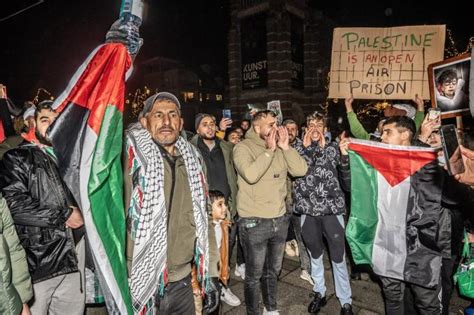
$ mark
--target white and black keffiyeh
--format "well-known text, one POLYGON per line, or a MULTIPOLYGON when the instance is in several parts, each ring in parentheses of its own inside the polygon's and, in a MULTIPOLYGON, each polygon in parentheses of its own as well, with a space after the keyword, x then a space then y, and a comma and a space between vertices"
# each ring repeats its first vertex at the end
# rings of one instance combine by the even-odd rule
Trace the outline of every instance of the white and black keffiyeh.
MULTIPOLYGON (((133 212, 132 219, 132 240, 134 244, 133 258, 129 281, 131 296, 135 313, 153 313, 154 297, 158 289, 162 295, 167 282, 167 212, 164 191, 164 170, 163 159, 159 149, 146 129, 137 126, 127 131, 127 149, 132 167, 132 172, 138 168, 139 179, 137 184, 133 187, 132 198, 129 211, 133 212)), ((180 136, 175 146, 184 160, 191 192, 196 228, 196 238, 195 259, 197 263, 198 276, 202 282, 202 287, 206 289, 207 274, 209 262, 208 233, 208 223, 206 207, 206 184, 199 153, 192 145, 180 136)))

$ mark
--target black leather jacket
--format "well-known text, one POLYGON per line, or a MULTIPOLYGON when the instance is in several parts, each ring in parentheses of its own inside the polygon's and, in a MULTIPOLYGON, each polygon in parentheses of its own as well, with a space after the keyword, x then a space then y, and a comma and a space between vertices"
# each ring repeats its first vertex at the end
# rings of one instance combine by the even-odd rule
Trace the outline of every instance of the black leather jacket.
POLYGON ((73 210, 69 206, 74 205, 73 199, 69 191, 60 178, 58 169, 52 157, 35 145, 27 144, 6 152, 0 166, 0 189, 10 209, 20 241, 26 252, 29 270, 33 283, 39 282, 60 275, 77 271, 77 259, 72 229, 65 227, 65 223, 73 210))

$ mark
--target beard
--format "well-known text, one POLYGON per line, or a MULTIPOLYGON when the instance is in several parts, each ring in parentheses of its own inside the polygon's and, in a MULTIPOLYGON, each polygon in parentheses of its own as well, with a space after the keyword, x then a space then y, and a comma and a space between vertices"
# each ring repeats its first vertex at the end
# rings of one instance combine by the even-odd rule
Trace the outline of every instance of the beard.
POLYGON ((206 134, 204 134, 200 135, 201 138, 205 140, 215 140, 216 136, 215 132, 213 136, 209 136, 206 134))
POLYGON ((44 145, 51 146, 52 146, 52 143, 47 138, 43 136, 36 130, 35 133, 35 135, 39 142, 44 145))

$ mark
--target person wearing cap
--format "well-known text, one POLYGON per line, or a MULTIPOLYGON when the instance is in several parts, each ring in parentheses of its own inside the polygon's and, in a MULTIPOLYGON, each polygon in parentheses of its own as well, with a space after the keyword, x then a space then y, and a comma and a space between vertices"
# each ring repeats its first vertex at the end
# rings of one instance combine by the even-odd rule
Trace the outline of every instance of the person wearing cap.
MULTIPOLYGON (((233 161, 233 144, 224 140, 219 139, 216 135, 216 118, 210 114, 200 113, 196 115, 195 124, 196 135, 191 139, 191 143, 197 147, 201 154, 205 163, 207 171, 207 180, 210 191, 219 191, 223 193, 229 206, 231 220, 234 222, 237 220, 237 211, 235 202, 237 193, 237 179, 233 161)), ((233 294, 230 288, 222 287, 221 296, 222 301, 232 306, 236 306, 240 305, 240 301, 238 297, 233 294)), ((229 262, 233 248, 236 243, 237 231, 236 224, 232 224, 229 239, 228 254, 229 262)), ((237 250, 237 265, 244 263, 241 250, 237 250)))
POLYGON ((127 254, 130 290, 134 313, 151 312, 162 314, 195 314, 193 293, 191 285, 191 270, 193 261, 198 271, 198 278, 204 291, 205 297, 204 309, 211 312, 218 307, 220 297, 217 266, 218 256, 214 232, 207 211, 207 186, 204 171, 204 163, 197 149, 180 135, 183 125, 179 100, 172 93, 160 92, 147 99, 139 116, 139 123, 134 124, 126 131, 125 198, 127 213, 127 254))
MULTIPOLYGON (((388 107, 384 110, 384 117, 401 116, 406 116, 414 120, 417 130, 419 129, 424 118, 424 109, 423 100, 416 94, 414 99, 412 101, 417 105, 416 110, 411 105, 407 104, 395 104, 388 107)), ((365 129, 358 119, 353 109, 352 104, 354 99, 351 95, 351 97, 345 99, 345 104, 347 116, 349 123, 351 132, 355 138, 367 140, 371 139, 371 136, 365 129)), ((378 130, 378 134, 382 133, 378 130)))
POLYGON ((262 292, 264 308, 264 314, 279 314, 277 307, 277 281, 281 268, 290 217, 286 212, 285 200, 287 195, 287 176, 302 176, 306 174, 308 167, 305 161, 290 144, 288 133, 285 127, 278 127, 275 113, 270 110, 262 110, 253 116, 252 125, 246 134, 246 139, 234 146, 234 162, 238 175, 237 210, 240 218, 238 222, 239 237, 243 246, 246 265, 244 291, 247 314, 259 314, 260 290, 261 282, 263 288, 262 292))
POLYGON ((38 106, 35 113, 36 137, 31 143, 27 143, 6 152, 0 166, 0 190, 8 205, 21 243, 26 252, 29 271, 33 285, 34 299, 30 306, 32 314, 83 314, 85 305, 84 281, 85 251, 85 230, 82 214, 69 190, 61 178, 51 144, 46 137, 46 131, 56 118, 58 114, 53 110, 51 101, 43 101, 38 106))

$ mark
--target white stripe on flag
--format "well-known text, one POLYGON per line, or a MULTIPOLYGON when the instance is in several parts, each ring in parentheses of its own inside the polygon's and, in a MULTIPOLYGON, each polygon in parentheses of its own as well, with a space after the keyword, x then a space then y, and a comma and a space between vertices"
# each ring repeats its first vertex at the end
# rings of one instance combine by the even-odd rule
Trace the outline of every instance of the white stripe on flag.
POLYGON ((405 268, 406 252, 406 218, 408 198, 410 190, 410 176, 397 185, 392 187, 382 175, 378 172, 378 201, 377 205, 378 209, 378 223, 375 235, 374 244, 372 253, 373 269, 375 273, 384 276, 402 280, 405 268))
POLYGON ((85 132, 83 152, 82 153, 80 179, 81 204, 85 223, 87 236, 91 246, 92 253, 97 263, 95 267, 99 269, 106 282, 108 287, 121 314, 127 314, 127 308, 123 300, 121 292, 118 286, 112 269, 101 239, 97 231, 91 212, 88 190, 89 179, 91 170, 91 165, 93 158, 93 154, 97 141, 97 135, 88 125, 85 132))

